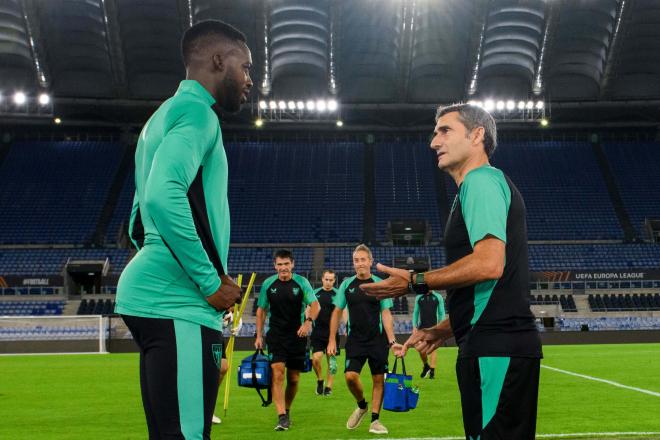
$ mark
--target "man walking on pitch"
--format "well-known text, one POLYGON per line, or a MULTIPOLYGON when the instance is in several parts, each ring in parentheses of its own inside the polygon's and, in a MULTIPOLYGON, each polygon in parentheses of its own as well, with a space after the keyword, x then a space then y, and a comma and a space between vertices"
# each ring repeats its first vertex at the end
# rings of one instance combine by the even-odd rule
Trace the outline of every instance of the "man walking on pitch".
MULTIPOLYGON (((331 394, 333 385, 334 375, 331 371, 331 360, 334 361, 334 358, 326 353, 328 343, 330 322, 332 313, 335 307, 333 302, 337 293, 337 291, 334 286, 336 279, 334 271, 330 269, 326 269, 323 273, 322 278, 322 287, 317 289, 314 293, 321 307, 318 317, 314 323, 314 327, 311 335, 312 357, 312 365, 317 377, 316 394, 328 396, 331 394), (322 359, 325 353, 328 365, 327 380, 324 387, 322 364, 322 359)), ((337 348, 337 356, 339 353, 339 335, 337 334, 335 339, 337 348)))
POLYGON ((269 328, 265 338, 272 371, 272 398, 278 414, 278 422, 274 430, 281 431, 288 430, 290 426, 290 409, 297 392, 300 373, 304 368, 307 348, 307 337, 311 331, 313 322, 318 316, 320 307, 310 283, 306 278, 294 273, 294 256, 289 250, 278 250, 274 258, 274 265, 277 273, 263 282, 258 301, 255 349, 264 349, 263 333, 266 317, 269 321, 269 328), (305 317, 306 306, 310 306, 309 316, 305 317), (286 390, 283 389, 286 376, 286 390))
POLYGON ((136 189, 129 227, 130 237, 140 250, 122 273, 117 288, 116 312, 122 315, 140 350, 140 380, 143 404, 150 438, 193 439, 209 439, 212 415, 217 395, 221 350, 222 313, 240 299, 240 289, 227 274, 230 223, 227 197, 228 167, 218 118, 212 107, 216 105, 228 112, 236 112, 246 100, 252 84, 249 74, 251 55, 244 35, 230 25, 217 21, 203 21, 189 28, 182 38, 182 53, 187 75, 175 95, 164 102, 146 123, 139 137, 135 158, 135 177, 136 189), (141 229, 144 233, 144 243, 138 243, 141 229))
POLYGON ((421 329, 395 350, 401 356, 410 346, 427 355, 453 335, 459 348, 456 369, 460 393, 466 439, 503 439, 530 440, 535 438, 535 432, 541 351, 540 340, 528 302, 529 276, 525 206, 522 197, 515 186, 503 172, 491 166, 489 160, 497 145, 496 121, 483 108, 466 104, 458 104, 438 109, 431 148, 436 151, 439 167, 450 174, 459 188, 447 222, 444 235, 448 266, 425 273, 412 273, 378 264, 378 269, 391 275, 386 281, 360 287, 375 298, 390 298, 405 294, 410 287, 419 293, 431 289, 447 289, 449 318, 429 329, 421 329))
POLYGON ((358 405, 349 418, 346 425, 351 430, 357 428, 368 411, 359 372, 368 361, 372 379, 372 411, 369 432, 377 434, 387 434, 389 430, 379 421, 379 415, 382 404, 384 387, 384 375, 387 371, 389 348, 395 344, 392 316, 390 310, 394 302, 390 299, 379 300, 364 294, 358 287, 364 284, 380 281, 380 279, 370 273, 373 260, 371 250, 363 244, 356 247, 353 253, 353 264, 356 275, 346 279, 342 282, 334 301, 335 308, 332 314, 327 354, 336 355, 336 335, 343 309, 348 307, 347 337, 345 347, 346 356, 345 371, 345 378, 349 389, 356 400, 358 405))
MULTIPOLYGON (((432 291, 428 294, 420 294, 416 296, 413 312, 413 317, 412 322, 414 334, 421 329, 433 327, 444 319, 445 315, 444 299, 437 291, 432 291)), ((434 379, 437 356, 437 350, 434 351, 428 355, 423 352, 419 352, 422 361, 424 365, 420 377, 425 378, 434 379), (428 363, 430 356, 430 365, 428 363)))

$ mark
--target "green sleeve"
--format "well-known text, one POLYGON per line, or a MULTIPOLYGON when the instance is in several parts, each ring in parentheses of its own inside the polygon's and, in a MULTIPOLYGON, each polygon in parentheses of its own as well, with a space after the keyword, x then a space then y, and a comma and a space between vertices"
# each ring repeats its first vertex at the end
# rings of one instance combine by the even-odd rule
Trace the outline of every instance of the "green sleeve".
POLYGON ((381 312, 386 309, 389 309, 393 307, 393 300, 390 298, 386 299, 384 299, 380 301, 380 308, 381 312))
MULTIPOLYGON (((386 309, 391 309, 393 306, 393 299, 389 298, 380 301, 380 310, 381 312, 386 309)), ((382 278, 378 277, 379 276, 372 275, 372 278, 373 282, 378 282, 382 281, 382 278)))
POLYGON ((437 299, 439 304, 437 310, 437 321, 438 323, 444 320, 446 313, 445 309, 444 300, 442 296, 436 291, 432 291, 432 294, 436 296, 437 299))
POLYGON ((412 324, 414 328, 418 328, 419 326, 419 302, 422 296, 423 295, 417 295, 415 299, 413 314, 412 320, 412 324))
POLYGON ((318 301, 313 288, 308 280, 304 277, 298 276, 299 282, 303 291, 304 296, 303 297, 303 301, 305 305, 309 305, 313 303, 318 301))
POLYGON ((345 290, 350 282, 351 278, 350 278, 343 281, 338 290, 333 300, 333 304, 338 308, 343 310, 346 306, 345 290))
POLYGON ((273 281, 273 276, 264 281, 261 287, 257 305, 260 308, 265 309, 269 309, 269 302, 267 294, 268 292, 268 288, 272 285, 273 281))
POLYGON ((207 152, 213 147, 219 128, 217 118, 209 108, 202 104, 187 104, 171 117, 176 120, 156 150, 144 191, 144 203, 162 239, 171 251, 184 270, 205 296, 213 294, 220 285, 220 278, 203 247, 195 227, 187 194, 192 182, 196 178, 207 152))
POLYGON ((472 248, 479 241, 490 235, 506 243, 506 231, 507 217, 511 199, 511 191, 501 171, 491 167, 481 167, 469 172, 460 187, 459 196, 462 208, 462 212, 472 248))

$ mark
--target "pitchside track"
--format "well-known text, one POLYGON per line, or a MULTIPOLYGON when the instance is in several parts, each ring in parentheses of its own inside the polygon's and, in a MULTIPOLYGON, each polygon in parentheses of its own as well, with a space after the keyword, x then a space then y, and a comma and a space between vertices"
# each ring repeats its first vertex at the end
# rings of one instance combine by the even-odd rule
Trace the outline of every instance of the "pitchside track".
MULTIPOLYGON (((102 355, 0 356, 1 379, 0 384, 0 439, 147 439, 138 385, 138 363, 136 354, 102 355)), ((546 346, 542 370, 538 417, 538 438, 612 439, 621 438, 660 439, 660 344, 629 345, 546 346)), ((350 439, 373 438, 366 422, 354 431, 347 431, 344 424, 354 406, 341 376, 337 378, 332 397, 323 397, 314 395, 315 378, 311 372, 302 376, 300 390, 291 414, 293 424, 290 432, 273 432, 276 420, 274 407, 262 408, 255 390, 238 388, 233 376, 228 414, 223 417, 221 399, 217 405, 217 413, 224 422, 213 428, 212 439, 247 439, 280 437, 290 439, 350 439)), ((421 389, 419 409, 401 415, 384 411, 380 419, 389 429, 391 439, 461 439, 462 430, 458 393, 453 368, 456 349, 441 349, 435 381, 414 379, 421 389)), ((412 352, 406 357, 409 370, 418 375, 422 368, 417 354, 412 352)), ((370 393, 369 377, 363 374, 367 392, 370 393)), ((236 353, 235 361, 245 356, 247 352, 236 353)))

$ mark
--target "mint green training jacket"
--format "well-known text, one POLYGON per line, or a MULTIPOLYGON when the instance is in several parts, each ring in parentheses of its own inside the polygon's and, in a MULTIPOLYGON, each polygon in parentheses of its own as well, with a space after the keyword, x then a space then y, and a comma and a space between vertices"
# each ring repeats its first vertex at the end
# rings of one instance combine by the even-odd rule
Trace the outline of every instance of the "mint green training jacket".
POLYGON ((228 167, 218 118, 211 107, 216 101, 197 81, 183 80, 175 95, 163 103, 144 126, 140 135, 135 156, 135 184, 136 188, 130 220, 129 235, 139 251, 122 272, 118 285, 115 309, 117 313, 141 317, 180 319, 222 331, 221 314, 207 303, 206 297, 214 293, 221 284, 219 276, 226 273, 230 231, 230 217, 227 197, 228 167))

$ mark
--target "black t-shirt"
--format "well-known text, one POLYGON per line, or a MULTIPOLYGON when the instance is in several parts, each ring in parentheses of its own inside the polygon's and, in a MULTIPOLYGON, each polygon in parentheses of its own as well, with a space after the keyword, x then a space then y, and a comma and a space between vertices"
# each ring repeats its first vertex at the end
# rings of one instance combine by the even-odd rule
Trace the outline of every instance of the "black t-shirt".
POLYGON ((444 235, 448 265, 472 253, 477 242, 489 236, 502 240, 505 244, 505 266, 502 278, 455 289, 448 289, 448 306, 451 325, 459 350, 459 357, 510 356, 538 358, 542 356, 540 340, 528 299, 529 289, 529 276, 525 204, 521 195, 513 183, 499 170, 490 166, 482 166, 469 172, 460 186, 449 216, 444 235))
POLYGON ((306 306, 316 301, 312 287, 307 279, 294 273, 289 281, 281 281, 276 274, 266 279, 262 285, 258 302, 259 307, 268 311, 269 335, 274 335, 290 337, 295 336, 300 326, 304 321, 304 313, 306 306))
POLYGON ((318 288, 314 293, 320 305, 320 311, 318 316, 314 323, 314 326, 312 334, 312 338, 319 339, 327 339, 329 336, 329 327, 332 314, 335 308, 335 306, 333 302, 337 292, 334 288, 328 292, 322 288, 318 288))
POLYGON ((381 279, 373 275, 369 279, 361 280, 355 276, 345 279, 342 283, 335 297, 334 304, 341 309, 348 307, 348 338, 365 343, 372 343, 383 335, 383 330, 381 314, 382 310, 391 308, 393 304, 392 299, 379 300, 372 296, 366 295, 359 287, 361 284, 381 281, 381 279))

